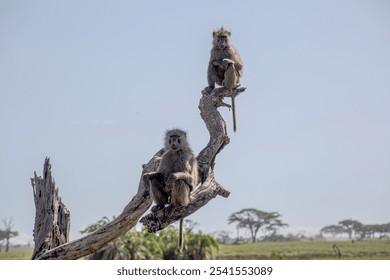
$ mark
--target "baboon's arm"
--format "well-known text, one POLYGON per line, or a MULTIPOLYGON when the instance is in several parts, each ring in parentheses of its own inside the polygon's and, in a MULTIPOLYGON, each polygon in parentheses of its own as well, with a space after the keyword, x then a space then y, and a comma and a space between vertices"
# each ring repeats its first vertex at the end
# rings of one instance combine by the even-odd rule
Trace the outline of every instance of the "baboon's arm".
POLYGON ((150 173, 145 173, 143 176, 144 179, 147 180, 157 179, 158 180, 162 180, 162 173, 158 172, 148 172, 150 173))
POLYGON ((170 175, 174 177, 172 178, 175 180, 182 180, 189 185, 192 190, 194 187, 194 182, 193 178, 191 174, 187 172, 175 172, 177 173, 173 173, 170 175))

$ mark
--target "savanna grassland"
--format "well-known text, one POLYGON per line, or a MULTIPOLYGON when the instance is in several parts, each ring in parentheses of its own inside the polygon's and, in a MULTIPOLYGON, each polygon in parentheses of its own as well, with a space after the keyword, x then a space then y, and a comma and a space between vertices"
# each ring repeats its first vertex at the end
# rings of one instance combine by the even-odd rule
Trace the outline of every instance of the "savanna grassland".
POLYGON ((0 251, 0 260, 30 260, 33 252, 33 248, 31 247, 27 247, 23 248, 10 248, 8 252, 5 252, 4 247, 2 251, 0 251))
MULTIPOLYGON (((349 241, 303 241, 281 242, 265 242, 238 244, 239 245, 229 244, 220 244, 219 254, 215 257, 220 260, 238 259, 245 260, 270 260, 274 259, 293 260, 327 260, 332 259, 336 260, 340 259, 355 260, 390 260, 390 240, 380 240, 376 239, 374 240, 366 240, 353 243, 349 241), (337 249, 333 247, 335 243, 342 257, 338 257, 337 249)), ((0 260, 8 259, 15 260, 27 260, 31 259, 32 252, 33 248, 10 248, 10 251, 6 253, 3 249, 0 253, 0 260)))
POLYGON ((302 241, 280 242, 265 242, 238 244, 239 245, 229 244, 220 244, 220 252, 216 259, 225 260, 232 259, 255 260, 277 259, 294 260, 324 260, 328 259, 371 260, 390 260, 390 240, 379 240, 365 240, 352 243, 351 241, 302 241), (337 249, 340 251, 341 257, 339 257, 337 249))

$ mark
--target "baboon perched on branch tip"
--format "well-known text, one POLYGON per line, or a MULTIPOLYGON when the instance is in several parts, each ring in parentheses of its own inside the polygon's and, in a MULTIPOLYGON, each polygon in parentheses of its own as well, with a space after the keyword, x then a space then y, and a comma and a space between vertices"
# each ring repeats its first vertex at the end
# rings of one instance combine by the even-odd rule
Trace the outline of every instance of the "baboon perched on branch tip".
POLYGON ((236 124, 235 97, 232 90, 240 86, 239 82, 242 74, 243 65, 239 54, 231 42, 231 33, 222 27, 213 32, 213 44, 210 55, 207 75, 208 85, 205 89, 206 92, 210 92, 215 88, 215 84, 226 87, 231 91, 232 97, 233 128, 235 133, 237 128, 236 124))

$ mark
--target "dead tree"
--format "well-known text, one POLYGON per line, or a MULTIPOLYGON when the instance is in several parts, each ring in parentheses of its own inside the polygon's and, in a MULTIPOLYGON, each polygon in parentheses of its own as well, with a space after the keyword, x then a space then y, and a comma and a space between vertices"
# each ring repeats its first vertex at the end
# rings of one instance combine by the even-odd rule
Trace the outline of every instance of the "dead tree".
MULTIPOLYGON (((45 159, 43 178, 36 175, 31 179, 32 183, 36 212, 34 231, 34 240, 35 246, 32 259, 78 259, 98 250, 111 241, 124 234, 134 227, 144 213, 148 210, 152 203, 148 185, 143 179, 142 175, 147 172, 156 171, 162 154, 164 153, 164 149, 160 149, 148 163, 144 164, 137 193, 128 204, 117 218, 93 232, 69 243, 70 214, 62 202, 51 174, 51 166, 48 158, 45 159)), ((217 196, 228 197, 230 193, 214 180, 214 167, 216 156, 230 141, 227 132, 226 124, 217 109, 221 106, 231 106, 223 102, 224 97, 236 96, 245 91, 243 87, 230 91, 224 87, 214 89, 211 93, 202 92, 202 97, 199 104, 200 115, 205 123, 210 135, 210 139, 206 147, 201 151, 197 157, 199 164, 199 172, 203 182, 191 195, 191 203, 186 207, 177 208, 173 213, 169 207, 143 217, 141 221, 150 232, 155 232, 164 228, 170 224, 195 212, 217 196)))

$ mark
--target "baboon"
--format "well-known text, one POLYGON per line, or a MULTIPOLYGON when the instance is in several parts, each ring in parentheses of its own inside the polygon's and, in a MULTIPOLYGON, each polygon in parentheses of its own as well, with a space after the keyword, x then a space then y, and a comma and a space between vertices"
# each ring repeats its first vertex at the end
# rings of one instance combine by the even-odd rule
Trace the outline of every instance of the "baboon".
MULTIPOLYGON (((175 208, 188 205, 190 201, 190 192, 198 185, 198 163, 187 141, 187 135, 185 131, 178 129, 167 130, 165 136, 165 148, 156 172, 152 172, 144 174, 144 179, 150 181, 151 191, 152 197, 156 205, 152 207, 151 211, 155 212, 164 208, 166 204, 170 204, 175 208)), ((183 247, 183 219, 181 219, 179 226, 179 249, 182 253, 183 247)))
POLYGON ((341 258, 341 252, 339 248, 338 248, 336 244, 333 244, 332 247, 336 254, 337 254, 338 258, 341 258))
MULTIPOLYGON (((222 27, 221 28, 213 31, 213 45, 211 50, 207 73, 208 85, 205 89, 206 92, 209 92, 215 88, 215 84, 226 87, 231 90, 239 87, 239 83, 242 73, 243 65, 239 54, 231 42, 231 33, 222 27)), ((236 125, 235 102, 233 92, 232 94, 232 102, 233 124, 233 129, 236 133, 236 125)))

